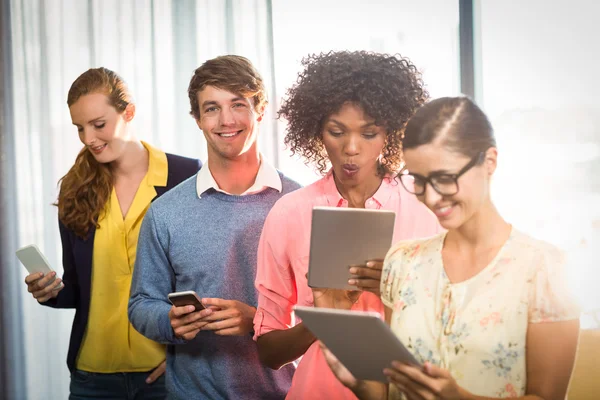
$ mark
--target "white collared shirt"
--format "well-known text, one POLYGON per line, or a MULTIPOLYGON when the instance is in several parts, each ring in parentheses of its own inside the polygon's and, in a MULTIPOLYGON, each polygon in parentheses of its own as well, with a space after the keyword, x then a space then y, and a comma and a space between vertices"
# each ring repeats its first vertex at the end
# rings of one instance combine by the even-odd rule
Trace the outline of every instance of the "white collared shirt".
MULTIPOLYGON (((258 193, 269 187, 281 192, 282 190, 282 184, 280 176, 276 169, 261 156, 260 157, 260 165, 254 184, 244 192, 241 196, 258 193)), ((196 184, 197 194, 200 199, 202 194, 211 188, 224 194, 233 195, 221 189, 216 182, 210 171, 208 161, 205 161, 197 175, 196 184)))

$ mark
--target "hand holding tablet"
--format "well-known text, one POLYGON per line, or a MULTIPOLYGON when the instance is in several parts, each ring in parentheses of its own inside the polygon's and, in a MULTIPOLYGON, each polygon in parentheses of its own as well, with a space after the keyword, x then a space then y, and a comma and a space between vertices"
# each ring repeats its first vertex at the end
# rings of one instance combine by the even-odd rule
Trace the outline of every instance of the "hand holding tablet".
POLYGON ((375 260, 370 260, 362 265, 351 265, 349 271, 351 275, 348 284, 354 286, 359 290, 371 292, 379 297, 380 295, 380 289, 381 277, 383 266, 383 259, 379 259, 375 260))
POLYGON ((374 312, 349 311, 297 306, 293 309, 309 330, 325 345, 357 380, 371 380, 387 382, 387 378, 383 372, 384 368, 389 368, 394 361, 417 366, 421 366, 411 353, 400 341, 383 320, 379 314, 374 312))
POLYGON ((314 307, 321 308, 333 309, 350 310, 353 305, 358 301, 362 291, 358 290, 349 290, 321 288, 312 288, 314 303, 314 307))
MULTIPOLYGON (((312 216, 308 281, 308 286, 312 288, 324 288, 354 290, 360 289, 357 285, 349 284, 349 279, 361 279, 357 283, 364 283, 362 279, 376 280, 381 276, 377 271, 368 271, 367 261, 382 260, 391 246, 393 235, 395 219, 395 213, 391 211, 366 209, 327 207, 314 207, 312 216), (359 269, 353 278, 350 270, 352 266, 359 269), (364 273, 374 272, 373 277, 364 273)), ((372 281, 361 290, 378 291, 377 285, 372 281)))

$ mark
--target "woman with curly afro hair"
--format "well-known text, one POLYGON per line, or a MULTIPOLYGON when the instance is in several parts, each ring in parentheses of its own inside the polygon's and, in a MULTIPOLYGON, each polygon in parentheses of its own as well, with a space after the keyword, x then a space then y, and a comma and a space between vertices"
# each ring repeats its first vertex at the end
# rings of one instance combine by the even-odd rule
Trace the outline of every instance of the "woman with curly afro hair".
POLYGON ((417 68, 407 59, 400 56, 359 51, 355 52, 332 52, 307 57, 303 60, 304 70, 290 89, 278 114, 288 121, 288 132, 285 141, 294 153, 303 156, 308 164, 313 165, 325 176, 316 182, 283 197, 275 203, 266 220, 259 245, 256 285, 259 293, 257 313, 254 320, 255 334, 262 363, 276 369, 301 357, 287 399, 355 399, 354 395, 337 380, 330 370, 314 337, 302 323, 296 323, 293 317, 294 305, 377 311, 384 315, 384 308, 379 296, 382 260, 371 260, 363 265, 350 267, 349 284, 358 287, 355 291, 310 289, 307 278, 312 209, 316 206, 347 207, 391 210, 397 213, 393 241, 434 235, 440 229, 435 217, 399 184, 396 177, 402 165, 401 141, 406 123, 428 97, 417 68))

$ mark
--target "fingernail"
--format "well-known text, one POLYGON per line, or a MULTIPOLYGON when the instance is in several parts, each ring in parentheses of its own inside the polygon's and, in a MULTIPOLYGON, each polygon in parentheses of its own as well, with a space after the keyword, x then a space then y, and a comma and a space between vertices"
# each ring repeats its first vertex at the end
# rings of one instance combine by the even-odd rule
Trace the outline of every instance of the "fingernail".
POLYGON ((352 279, 350 279, 349 281, 348 279, 348 284, 353 285, 357 284, 356 283, 356 280, 352 279))
POLYGON ((366 266, 368 267, 372 267, 376 264, 374 262, 370 261, 366 263, 366 266))
POLYGON ((148 384, 152 382, 151 379, 148 378, 148 380, 147 378, 145 382, 148 384))
POLYGON ((351 268, 350 268, 349 272, 353 274, 357 273, 357 268, 353 267, 351 268))
POLYGON ((190 305, 191 306, 187 306, 186 311, 191 312, 193 312, 195 309, 195 307, 190 305))

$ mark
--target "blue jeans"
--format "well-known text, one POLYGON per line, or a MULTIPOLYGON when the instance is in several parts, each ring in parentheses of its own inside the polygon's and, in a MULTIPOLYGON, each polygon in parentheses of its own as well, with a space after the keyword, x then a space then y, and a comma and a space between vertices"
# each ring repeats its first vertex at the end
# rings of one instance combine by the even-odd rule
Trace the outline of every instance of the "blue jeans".
POLYGON ((95 373, 78 370, 74 370, 71 375, 69 400, 105 399, 109 400, 162 400, 166 398, 165 378, 164 374, 152 384, 147 384, 145 381, 151 371, 147 372, 109 373, 95 373))

